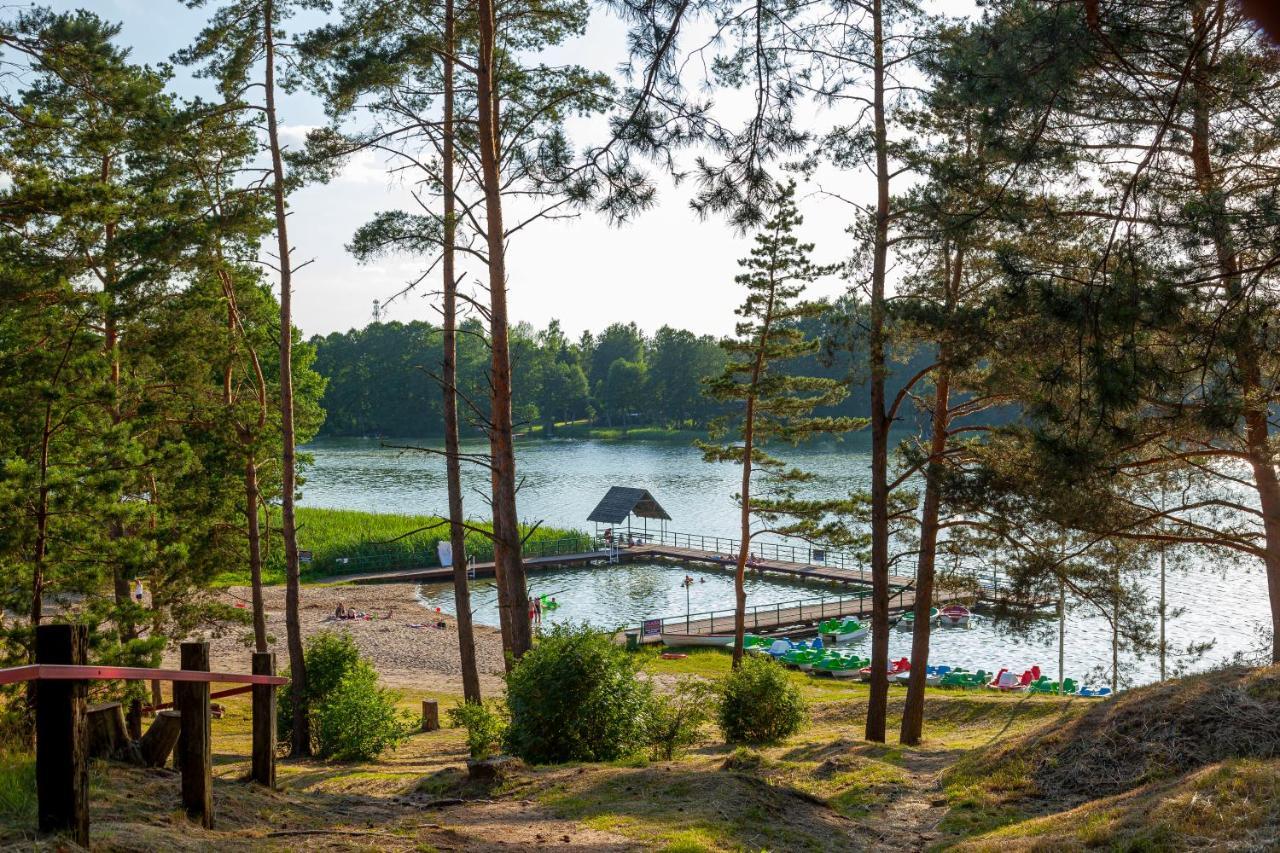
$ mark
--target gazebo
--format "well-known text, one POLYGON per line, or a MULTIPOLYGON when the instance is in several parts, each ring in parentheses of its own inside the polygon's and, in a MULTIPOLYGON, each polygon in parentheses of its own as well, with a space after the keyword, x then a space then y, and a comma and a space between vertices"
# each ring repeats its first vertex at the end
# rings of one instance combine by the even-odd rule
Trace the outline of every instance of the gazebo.
POLYGON ((595 522, 597 537, 600 533, 599 527, 602 523, 610 528, 620 527, 625 521, 628 542, 632 536, 631 520, 633 516, 643 520, 643 537, 648 540, 647 521, 651 518, 659 521, 661 531, 665 533, 665 522, 671 520, 670 515, 665 511, 648 490, 639 488, 612 486, 588 517, 588 521, 595 522))

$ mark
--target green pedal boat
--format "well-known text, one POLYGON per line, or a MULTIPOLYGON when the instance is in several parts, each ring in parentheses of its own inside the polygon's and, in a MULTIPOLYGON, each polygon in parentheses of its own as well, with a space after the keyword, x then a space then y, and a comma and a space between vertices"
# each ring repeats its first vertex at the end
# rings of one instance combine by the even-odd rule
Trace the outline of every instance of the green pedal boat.
POLYGON ((857 678, 861 669, 869 665, 869 659, 861 657, 848 650, 826 650, 825 656, 811 664, 811 673, 829 675, 836 678, 857 678))
POLYGON ((869 631, 869 625, 854 619, 832 619, 819 624, 819 634, 825 644, 830 645, 838 643, 855 641, 865 636, 869 631))

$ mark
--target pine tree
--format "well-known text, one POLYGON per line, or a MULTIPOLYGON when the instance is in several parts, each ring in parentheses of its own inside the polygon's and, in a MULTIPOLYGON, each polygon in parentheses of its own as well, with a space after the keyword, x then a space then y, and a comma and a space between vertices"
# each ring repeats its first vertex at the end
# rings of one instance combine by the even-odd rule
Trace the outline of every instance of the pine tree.
POLYGON ((728 444, 698 443, 707 462, 732 462, 742 466, 741 490, 736 497, 740 508, 740 535, 735 575, 735 635, 733 661, 736 667, 743 657, 746 606, 745 573, 753 537, 765 532, 787 532, 774 525, 753 528, 753 518, 776 522, 783 517, 814 518, 827 509, 796 501, 790 489, 809 475, 768 454, 764 448, 772 441, 798 442, 822 434, 840 434, 861 427, 863 422, 848 418, 817 417, 814 410, 839 403, 848 392, 839 380, 788 374, 788 363, 816 351, 821 342, 806 337, 796 324, 823 311, 821 304, 799 300, 806 285, 834 272, 835 268, 815 265, 809 260, 813 245, 801 243, 794 232, 803 222, 794 203, 795 187, 791 183, 778 192, 776 210, 757 235, 750 255, 739 262, 744 271, 734 279, 748 292, 737 312, 736 336, 722 342, 728 358, 723 374, 705 381, 707 394, 738 409, 718 425, 715 433, 742 439, 728 444), (773 488, 761 498, 753 492, 758 478, 773 488))
MULTIPOLYGON (((288 231, 287 197, 293 185, 285 174, 283 145, 280 138, 277 99, 280 87, 277 79, 283 60, 278 47, 281 25, 299 10, 328 8, 328 0, 231 0, 219 6, 194 44, 176 55, 180 62, 201 65, 203 74, 215 78, 227 106, 262 124, 267 143, 266 150, 270 163, 264 182, 273 204, 276 234, 275 268, 279 278, 280 319, 278 337, 282 455, 282 531, 286 570, 286 624, 291 678, 296 698, 291 734, 293 754, 303 757, 311 752, 305 669, 300 622, 300 585, 295 513, 297 486, 297 444, 293 374, 292 278, 295 267, 288 231), (260 88, 263 102, 251 103, 246 99, 260 88)), ((210 5, 208 0, 184 0, 190 9, 210 5)))

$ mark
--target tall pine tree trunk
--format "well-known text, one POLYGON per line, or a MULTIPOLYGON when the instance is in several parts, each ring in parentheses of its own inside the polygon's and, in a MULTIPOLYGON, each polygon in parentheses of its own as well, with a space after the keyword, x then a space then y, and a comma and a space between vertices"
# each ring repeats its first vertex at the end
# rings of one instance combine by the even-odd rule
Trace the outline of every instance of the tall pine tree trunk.
MULTIPOLYGON (((117 292, 118 280, 113 248, 116 232, 116 223, 108 222, 104 224, 103 275, 103 289, 106 300, 104 323, 104 349, 110 365, 111 395, 110 417, 113 426, 119 426, 124 420, 120 399, 121 372, 117 292)), ((113 595, 117 610, 119 635, 122 643, 137 637, 136 627, 128 614, 132 602, 128 579, 123 567, 113 553, 112 558, 112 573, 113 595)), ((109 154, 102 158, 100 173, 101 182, 106 186, 112 181, 113 161, 109 154)), ((108 523, 108 538, 116 542, 125 536, 124 527, 119 521, 113 520, 108 523)))
MULTIPOLYGON (((1241 396, 1244 402, 1244 442, 1252 471, 1263 519, 1264 557, 1272 624, 1272 663, 1280 663, 1280 486, 1269 434, 1269 396, 1264 385, 1252 317, 1247 316, 1239 322, 1242 327, 1237 334, 1236 366, 1241 376, 1241 396)), ((1192 80, 1192 110, 1191 159, 1196 180, 1204 206, 1222 219, 1211 230, 1219 274, 1229 298, 1238 302, 1240 311, 1250 312, 1249 299, 1242 294, 1240 264, 1229 238, 1231 224, 1224 221, 1222 191, 1210 154, 1210 106, 1217 95, 1208 79, 1212 71, 1208 39, 1201 42, 1192 80)), ((1199 6, 1193 12, 1195 28, 1198 33, 1208 25, 1205 6, 1199 6)))
POLYGON ((877 202, 874 225, 873 265, 871 287, 869 352, 871 372, 872 488, 871 553, 872 589, 872 646, 870 693, 865 729, 865 739, 878 742, 885 741, 888 685, 887 675, 889 630, 888 619, 889 594, 888 531, 888 433, 890 428, 885 398, 886 365, 885 358, 885 284, 887 261, 889 206, 889 174, 885 109, 885 83, 883 13, 882 0, 873 0, 874 90, 874 142, 876 162, 877 202))
POLYGON ((932 606, 941 497, 942 456, 947 446, 950 370, 946 365, 947 353, 944 345, 939 352, 940 365, 935 380, 935 393, 930 448, 930 459, 927 469, 925 495, 922 508, 919 553, 915 589, 914 620, 911 659, 911 671, 900 732, 900 742, 907 745, 918 745, 922 737, 926 680, 931 630, 930 611, 932 606))
POLYGON ((260 490, 258 480, 258 474, 252 446, 246 449, 244 478, 245 494, 246 534, 250 568, 252 609, 255 645, 255 652, 268 652, 262 584, 262 559, 259 514, 260 490))
POLYGON ((293 712, 291 739, 292 755, 299 756, 311 755, 310 721, 305 662, 300 621, 299 561, 296 534, 295 502, 296 482, 296 458, 292 380, 291 259, 287 228, 284 174, 275 103, 275 78, 274 5, 272 0, 265 0, 263 7, 265 62, 265 108, 273 175, 273 193, 280 280, 279 379, 280 390, 282 457, 282 533, 286 564, 286 629, 290 668, 290 690, 293 712))
POLYGON ((500 617, 505 652, 517 659, 531 647, 531 630, 516 503, 516 477, 513 438, 512 392, 505 262, 505 243, 500 176, 499 97, 494 66, 497 26, 493 0, 479 0, 478 11, 477 117, 482 180, 485 198, 490 306, 491 381, 490 444, 492 475, 492 516, 500 617))
MULTIPOLYGON (((734 669, 739 666, 744 655, 746 594, 745 589, 745 572, 750 543, 750 504, 753 448, 754 444, 755 396, 753 392, 747 397, 743 435, 744 439, 741 490, 740 533, 741 538, 735 573, 735 635, 732 662, 734 669)), ((763 359, 763 342, 752 375, 752 388, 758 383, 760 370, 763 359)))
MULTIPOLYGON (((926 485, 921 517, 920 541, 915 588, 916 593, 911 658, 911 673, 900 731, 900 742, 909 745, 918 745, 922 737, 926 679, 932 625, 929 616, 932 607, 941 502, 941 479, 943 471, 943 455, 947 448, 950 419, 949 399, 951 374, 948 345, 944 342, 939 345, 930 441, 930 454, 926 470, 926 485)), ((945 284, 946 288, 945 304, 947 316, 954 311, 963 278, 964 248, 956 248, 945 284)))
POLYGON ((457 399, 456 325, 457 281, 455 269, 456 201, 454 177, 454 59, 455 38, 454 0, 445 0, 445 49, 443 57, 444 96, 443 111, 443 189, 444 193, 443 274, 443 399, 447 481, 456 616, 464 697, 466 702, 478 703, 482 701, 477 664, 468 580, 468 560, 466 553, 461 480, 460 440, 457 399))

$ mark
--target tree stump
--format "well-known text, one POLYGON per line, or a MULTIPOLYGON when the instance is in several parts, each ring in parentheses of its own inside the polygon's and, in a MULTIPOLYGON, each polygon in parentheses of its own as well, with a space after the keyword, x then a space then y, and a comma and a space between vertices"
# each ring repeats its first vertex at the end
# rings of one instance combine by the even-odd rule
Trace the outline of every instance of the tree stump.
POLYGON ((438 700, 422 700, 421 732, 429 732, 434 731, 440 728, 438 700))
POLYGON ((163 767, 177 743, 181 728, 181 716, 178 710, 163 710, 157 712, 150 726, 139 742, 139 747, 144 765, 150 767, 163 767))
POLYGON ((88 756, 96 758, 113 758, 125 753, 129 739, 126 729, 122 705, 118 702, 109 702, 91 706, 87 708, 88 730, 88 756))
POLYGON ((510 756, 503 756, 499 755, 483 759, 468 759, 467 764, 469 779, 474 782, 486 784, 496 784, 502 782, 513 772, 522 766, 520 759, 510 756))

